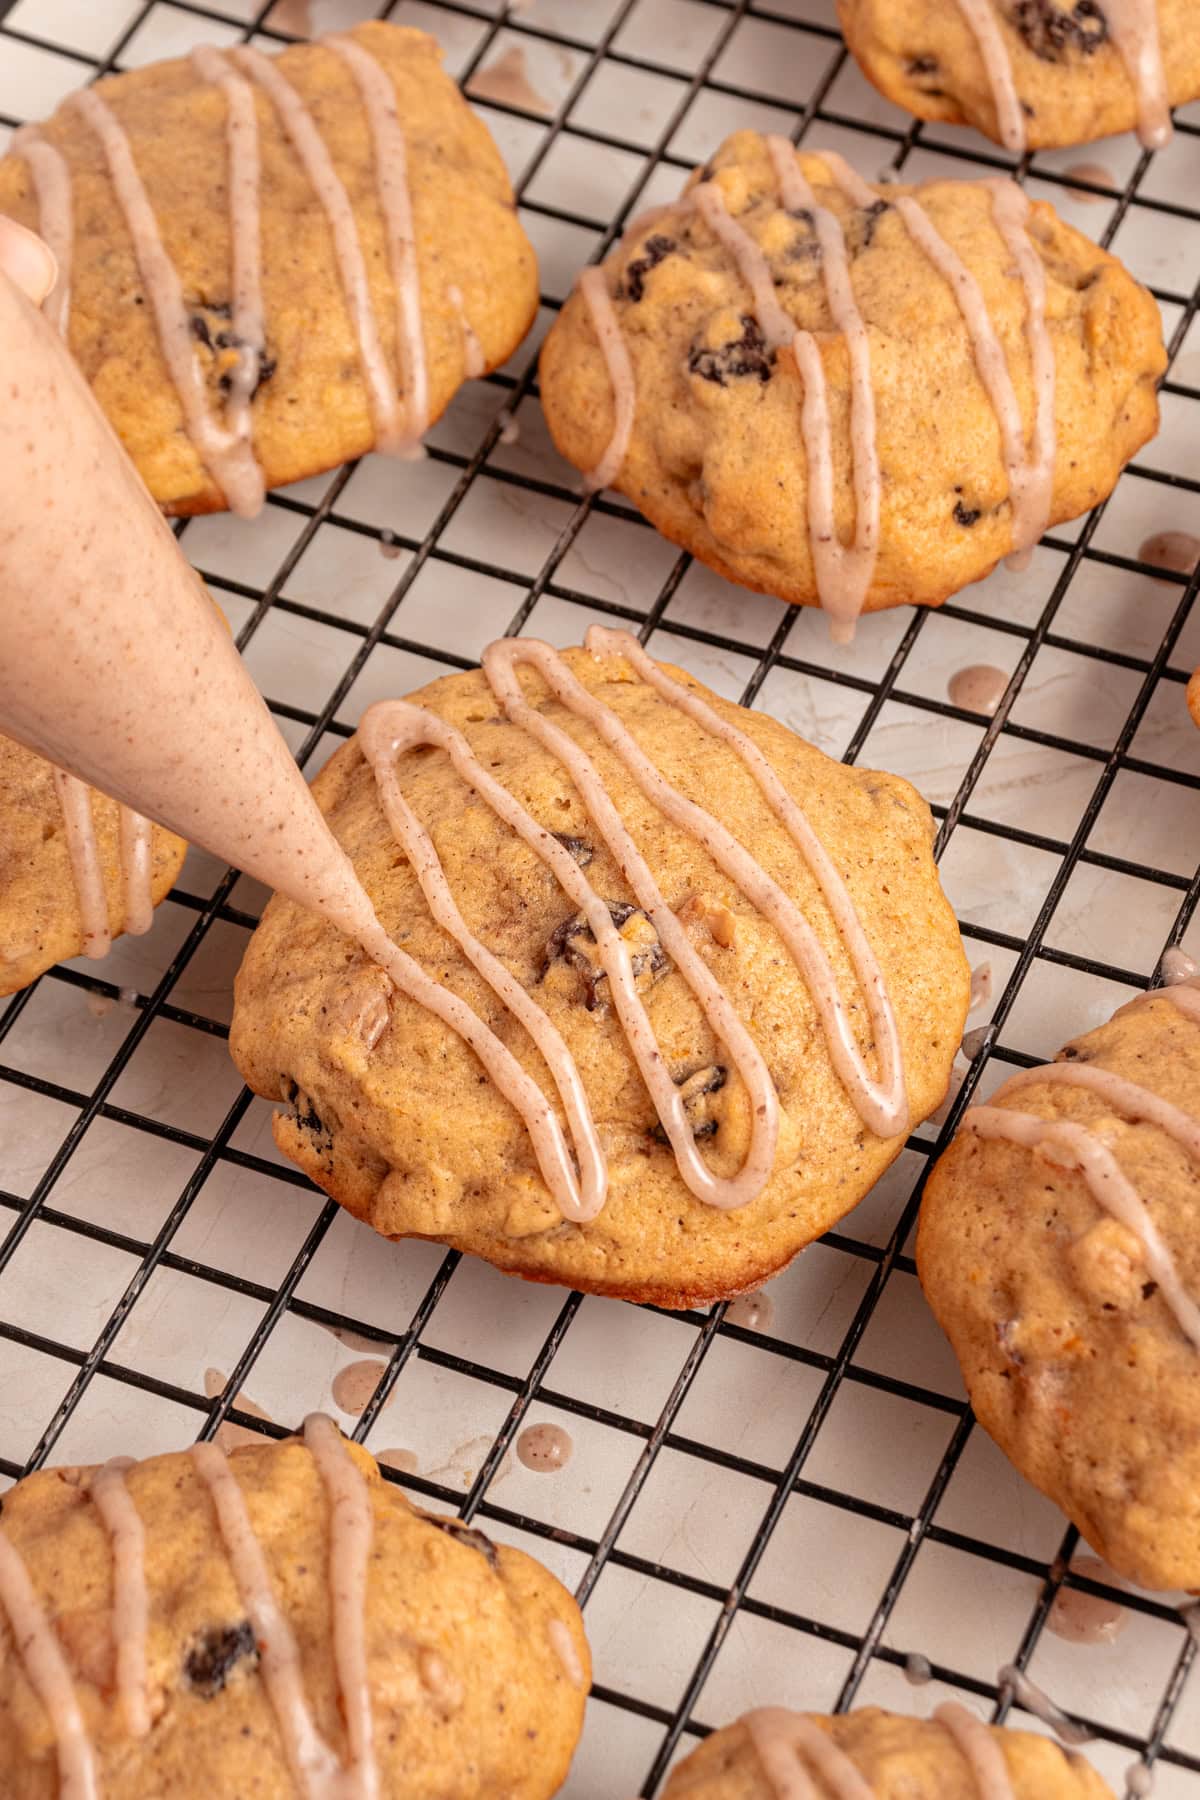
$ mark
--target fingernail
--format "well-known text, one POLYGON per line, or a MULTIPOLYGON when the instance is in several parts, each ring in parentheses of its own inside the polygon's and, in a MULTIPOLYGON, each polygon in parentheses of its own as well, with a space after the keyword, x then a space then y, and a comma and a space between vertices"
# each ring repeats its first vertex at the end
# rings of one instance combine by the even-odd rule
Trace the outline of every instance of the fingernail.
POLYGON ((35 304, 40 305, 52 289, 57 278, 57 263, 51 251, 39 236, 11 219, 0 218, 0 268, 35 304))

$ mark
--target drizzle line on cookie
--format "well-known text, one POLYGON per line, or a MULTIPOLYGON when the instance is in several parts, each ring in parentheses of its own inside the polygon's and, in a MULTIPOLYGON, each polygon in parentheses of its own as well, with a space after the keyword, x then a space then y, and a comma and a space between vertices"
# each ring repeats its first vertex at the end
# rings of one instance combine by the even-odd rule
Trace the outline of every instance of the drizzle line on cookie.
MULTIPOLYGON (((571 855, 479 764, 463 735, 437 715, 403 701, 375 703, 359 722, 358 737, 364 755, 372 765, 389 826, 407 856, 435 921, 457 942, 474 967, 532 1037, 554 1079, 568 1119, 580 1174, 578 1179, 564 1148, 557 1174, 559 1186, 546 1177, 565 1217, 580 1223, 595 1216, 604 1203, 607 1181, 605 1162, 579 1071, 556 1027, 506 967, 471 933, 454 901, 433 843, 403 796, 395 770, 395 758, 405 750, 429 743, 447 752, 455 768, 550 867, 581 908, 592 891, 571 855)), ((601 933, 613 929, 604 907, 604 921, 596 935, 603 952, 605 940, 601 933)))
POLYGON ((66 1659, 20 1556, 4 1529, 0 1524, 0 1611, 7 1615, 18 1657, 30 1684, 49 1717, 55 1741, 61 1800, 98 1800, 94 1750, 75 1692, 66 1659))
MULTIPOLYGON (((836 1072, 864 1123, 882 1137, 906 1129, 908 1114, 897 1025, 880 969, 844 883, 805 816, 751 739, 658 667, 629 634, 592 627, 585 646, 596 656, 623 657, 648 685, 739 756, 803 857, 826 900, 864 994, 880 1059, 878 1079, 868 1074, 831 966, 807 919, 759 863, 718 821, 667 782, 614 713, 578 682, 557 652, 535 640, 499 640, 484 653, 483 672, 507 717, 538 740, 567 770, 665 951, 675 963, 746 1084, 754 1119, 747 1158, 737 1176, 723 1181, 712 1175, 699 1155, 678 1089, 667 1072, 637 991, 629 955, 603 901, 568 852, 478 761, 464 736, 436 715, 405 702, 383 702, 368 710, 360 729, 363 752, 374 768, 386 816, 409 857, 433 915, 538 1044, 565 1105, 582 1173, 582 1185, 564 1156, 555 1168, 539 1153, 543 1176, 563 1215, 576 1221, 594 1217, 603 1201, 606 1172, 575 1062, 547 1016, 467 927, 453 901, 431 841, 402 797, 394 765, 398 753, 423 742, 445 749, 457 771, 553 872, 592 930, 622 1029, 675 1154, 681 1177, 697 1199, 724 1209, 744 1205, 761 1192, 771 1174, 778 1131, 778 1096, 762 1058, 729 999, 694 949, 628 832, 593 762, 577 742, 526 701, 515 670, 531 663, 562 705, 592 726, 653 805, 696 839, 780 933, 812 997, 836 1072)), ((474 1014, 470 1015, 492 1059, 504 1047, 474 1014)), ((532 1133, 534 1121, 522 1098, 514 1101, 532 1133)))
MULTIPOLYGON (((1026 293, 1027 331, 1034 379, 1035 413, 1031 446, 1027 452, 1020 407, 1003 350, 978 281, 912 195, 897 194, 892 201, 915 244, 950 285, 969 338, 980 377, 997 418, 1010 488, 1013 542, 1010 563, 1019 567, 1045 530, 1050 513, 1055 461, 1055 367, 1052 343, 1045 323, 1045 277, 1041 262, 1024 226, 1029 203, 1011 181, 989 180, 995 222, 1014 258, 1026 293)), ((835 183, 852 203, 864 209, 876 203, 876 193, 838 153, 825 151, 820 154, 835 183)))
POLYGON ((778 1800, 821 1800, 821 1789, 812 1776, 817 1774, 835 1800, 872 1800, 872 1789, 850 1759, 811 1717, 781 1708, 764 1708, 745 1714, 743 1721, 762 1770, 778 1800))
POLYGON ((260 1658, 260 1674, 280 1731, 287 1762, 302 1793, 314 1800, 337 1800, 339 1767, 333 1752, 317 1728, 305 1696, 299 1653, 292 1629, 275 1596, 270 1574, 239 1485, 223 1450, 211 1442, 194 1444, 189 1453, 197 1473, 209 1491, 237 1588, 253 1628, 260 1658))
MULTIPOLYGON (((212 46, 200 45, 192 52, 191 63, 203 80, 219 87, 225 101, 232 273, 231 278, 231 328, 237 341, 238 359, 229 376, 226 424, 233 437, 250 444, 252 428, 249 407, 259 381, 266 335, 262 289, 260 195, 261 170, 256 103, 251 85, 212 46)), ((245 500, 247 516, 258 512, 264 497, 263 474, 250 449, 256 477, 253 488, 248 482, 245 500)))
MULTIPOLYGON (((59 264, 56 283, 43 305, 48 321, 65 338, 69 319, 73 234, 72 188, 69 168, 61 153, 29 127, 23 127, 14 135, 13 148, 25 158, 32 174, 39 212, 39 229, 59 264)), ((55 768, 53 777, 62 813, 73 880, 80 911, 84 954, 93 959, 103 958, 112 947, 107 902, 96 837, 90 789, 77 778, 55 768)), ((151 926, 153 913, 151 825, 143 816, 120 804, 118 811, 118 846, 124 898, 123 931, 142 936, 151 926)))
POLYGON ((20 127, 12 138, 11 150, 24 158, 31 173, 38 210, 38 229, 57 261, 57 275, 54 287, 43 303, 43 311, 58 334, 66 339, 70 307, 70 290, 74 232, 72 187, 69 166, 57 148, 41 137, 33 126, 20 127))
POLYGON ((951 1701, 941 1704, 932 1715, 949 1733, 969 1766, 976 1785, 979 1800, 1015 1800, 1004 1754, 999 1742, 987 1725, 959 1703, 951 1701))
POLYGON ((130 234, 134 255, 156 323, 161 351, 182 408, 186 432, 202 461, 217 481, 232 510, 247 516, 261 500, 261 477, 248 442, 230 432, 215 419, 196 358, 193 335, 178 273, 165 248, 155 215, 134 160, 129 139, 112 110, 94 89, 83 89, 72 101, 100 144, 118 202, 130 234))
POLYGON ((334 1660, 349 1746, 352 1792, 361 1800, 376 1800, 380 1788, 374 1748, 365 1624, 370 1557, 374 1528, 371 1496, 364 1477, 330 1417, 315 1412, 305 1417, 303 1439, 315 1462, 327 1495, 330 1513, 330 1580, 333 1610, 332 1631, 334 1660))
MULTIPOLYGON (((1105 0, 1107 30, 1134 88, 1137 102, 1137 132, 1142 145, 1150 149, 1160 149, 1168 143, 1173 132, 1155 0, 1105 0)), ((1011 152, 1022 154, 1028 146, 1023 107, 1016 90, 1011 59, 991 0, 956 0, 960 10, 975 37, 991 89, 1001 141, 1011 152)))
MULTIPOLYGON (((1115 1114, 1157 1127, 1200 1164, 1200 1122, 1161 1096, 1109 1070, 1068 1060, 1020 1072, 993 1096, 993 1104, 967 1109, 961 1129, 984 1139, 1002 1139, 1025 1147, 1058 1165, 1079 1173, 1099 1205, 1137 1237, 1143 1248, 1146 1264, 1176 1322, 1195 1348, 1200 1349, 1200 1308, 1186 1291, 1173 1256, 1138 1191, 1120 1167, 1116 1157, 1095 1131, 1074 1121, 1047 1119, 996 1104, 1020 1089, 1041 1083, 1077 1087, 1097 1094, 1115 1114)), ((1200 995, 1183 985, 1146 994, 1130 1005, 1141 1006, 1154 997, 1165 998, 1200 1024, 1200 995)))
MULTIPOLYGON (((276 1600, 272 1580, 243 1495, 224 1452, 213 1443, 195 1444, 189 1453, 194 1469, 209 1493, 237 1588, 253 1627, 263 1683, 281 1735, 285 1756, 299 1789, 310 1800, 378 1800, 380 1779, 374 1750, 365 1621, 374 1511, 366 1480, 331 1419, 316 1413, 304 1420, 304 1442, 315 1464, 329 1502, 329 1555, 333 1656, 350 1753, 347 1765, 341 1765, 314 1722, 305 1693, 299 1651, 288 1620, 276 1600)), ((99 1800, 94 1751, 62 1651, 16 1547, 0 1525, 0 1615, 6 1615, 25 1674, 47 1712, 55 1738, 62 1800, 99 1800)), ((114 1552, 113 1619, 117 1689, 126 1728, 136 1738, 150 1730, 146 1669, 148 1613, 144 1528, 124 1478, 134 1459, 115 1456, 93 1474, 89 1492, 114 1552)))
POLYGON ((378 447, 384 452, 402 450, 417 442, 429 424, 428 380, 422 322, 420 286, 405 137, 398 114, 393 82, 374 56, 349 35, 335 34, 320 41, 346 62, 359 89, 367 115, 374 153, 376 186, 386 230, 397 311, 397 345, 407 403, 407 422, 402 429, 397 416, 389 429, 380 432, 378 447))
POLYGON ((126 1728, 133 1738, 144 1737, 150 1728, 147 1685, 146 1642, 149 1609, 145 1573, 145 1541, 143 1525, 124 1478, 134 1459, 114 1456, 97 1471, 90 1485, 91 1498, 111 1541, 114 1561, 112 1627, 115 1648, 116 1686, 126 1728))
POLYGON ((802 424, 808 467, 808 498, 812 551, 821 603, 831 615, 834 641, 849 642, 869 589, 878 553, 881 488, 869 338, 853 292, 844 231, 835 213, 820 205, 802 172, 791 140, 772 134, 766 140, 784 207, 790 214, 806 210, 812 216, 820 252, 821 273, 834 324, 846 342, 851 374, 850 430, 855 500, 855 537, 849 549, 838 541, 834 519, 832 434, 828 411, 824 367, 817 341, 811 332, 795 331, 791 344, 804 384, 802 424))

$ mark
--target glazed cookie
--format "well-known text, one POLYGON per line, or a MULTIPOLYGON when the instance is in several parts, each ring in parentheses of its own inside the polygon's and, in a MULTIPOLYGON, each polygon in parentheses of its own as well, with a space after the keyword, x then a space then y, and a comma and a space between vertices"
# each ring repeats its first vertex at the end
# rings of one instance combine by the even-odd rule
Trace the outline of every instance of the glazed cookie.
POLYGON ((1039 1735, 987 1726, 964 1707, 952 1701, 938 1708, 932 1720, 913 1719, 870 1707, 831 1717, 801 1714, 777 1708, 762 1709, 711 1735, 673 1770, 662 1800, 827 1800, 971 1800, 1112 1800, 1111 1789, 1081 1756, 1039 1735))
POLYGON ((1171 137, 1170 108, 1200 96, 1200 38, 1193 0, 991 0, 838 0, 838 13, 847 44, 869 79, 887 98, 923 119, 970 124, 1014 152, 1075 145, 1136 128, 1145 146, 1159 148, 1171 137))
POLYGON ((986 1105, 971 1109, 928 1182, 920 1222, 917 1259, 924 1290, 958 1357, 976 1415, 1021 1472, 1064 1510, 1100 1556, 1124 1577, 1148 1589, 1200 1588, 1200 1310, 1194 1297, 1200 1290, 1200 988, 1185 980, 1122 1007, 1107 1024, 1067 1045, 1056 1063, 1014 1076, 986 1105))
POLYGON ((196 49, 191 57, 115 75, 68 99, 45 124, 20 130, 0 168, 0 211, 41 230, 59 259, 59 282, 46 303, 155 498, 170 512, 257 511, 264 492, 378 448, 404 453, 439 416, 462 381, 502 363, 525 335, 538 305, 536 259, 517 220, 510 183, 493 140, 442 70, 435 40, 416 30, 369 23, 271 58, 250 47, 196 49))
POLYGON ((188 846, 181 839, 95 791, 9 739, 0 737, 0 996, 22 989, 54 963, 82 954, 103 958, 116 935, 148 931, 155 906, 167 895, 179 873, 188 846))
POLYGON ((593 629, 586 648, 559 653, 534 640, 503 640, 486 651, 483 671, 450 674, 405 701, 376 705, 313 788, 390 935, 428 986, 403 993, 332 928, 277 896, 268 906, 238 975, 231 1052, 251 1087, 279 1102, 275 1140, 321 1187, 388 1237, 419 1236, 454 1245, 525 1277, 681 1308, 756 1287, 857 1203, 944 1094, 967 1007, 967 964, 932 862, 930 812, 905 781, 832 762, 772 720, 717 699, 688 675, 654 663, 627 633, 593 629))
POLYGON ((47 1800, 62 1796, 211 1795, 277 1800, 296 1794, 377 1796, 377 1800, 542 1800, 559 1790, 581 1728, 590 1661, 578 1610, 567 1592, 534 1560, 452 1520, 420 1512, 325 1416, 313 1415, 300 1438, 224 1452, 212 1444, 138 1463, 117 1457, 101 1468, 51 1469, 30 1476, 5 1495, 0 1535, 0 1751, 6 1800, 47 1800))
POLYGON ((601 269, 587 269, 547 338, 540 364, 542 400, 557 448, 597 486, 615 485, 665 534, 730 579, 797 604, 825 604, 843 638, 859 612, 913 602, 934 605, 988 573, 1005 554, 1026 551, 1050 524, 1079 515, 1109 493, 1125 461, 1157 428, 1156 380, 1165 366, 1157 304, 1117 262, 1007 180, 871 188, 836 154, 798 155, 787 140, 739 132, 691 179, 681 201, 635 222, 601 269))

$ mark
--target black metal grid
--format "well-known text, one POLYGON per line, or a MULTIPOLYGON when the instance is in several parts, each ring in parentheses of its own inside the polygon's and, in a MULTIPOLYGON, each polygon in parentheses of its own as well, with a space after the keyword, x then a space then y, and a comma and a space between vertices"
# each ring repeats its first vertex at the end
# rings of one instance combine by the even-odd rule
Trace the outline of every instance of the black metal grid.
MULTIPOLYGON (((960 1401, 851 1361, 891 1277, 915 1271, 906 1249, 934 1141, 911 1137, 921 1173, 884 1244, 837 1232, 825 1240, 864 1264, 867 1284, 836 1353, 822 1354, 729 1321, 720 1305, 704 1315, 675 1315, 687 1353, 654 1425, 580 1399, 554 1385, 554 1360, 583 1301, 570 1293, 523 1378, 447 1352, 422 1338, 460 1259, 447 1253, 398 1342, 374 1323, 314 1304, 295 1291, 338 1211, 327 1201, 278 1287, 215 1269, 171 1247, 213 1167, 225 1162, 307 1188, 302 1177, 233 1143, 251 1099, 242 1091, 210 1137, 144 1116, 116 1102, 113 1090, 156 1019, 221 1037, 225 1026, 172 1000, 173 989, 218 922, 250 927, 255 918, 234 901, 235 872, 227 871, 206 898, 178 891, 174 902, 192 913, 191 927, 152 993, 137 996, 129 1029, 91 1092, 76 1091, 0 1059, 0 1081, 67 1103, 78 1113, 29 1195, 0 1191, 11 1222, 0 1246, 0 1277, 36 1220, 136 1256, 138 1269, 86 1350, 0 1320, 0 1338, 58 1359, 72 1371, 66 1392, 24 1463, 0 1456, 0 1472, 15 1478, 47 1460, 96 1374, 191 1408, 202 1438, 226 1422, 281 1437, 286 1427, 255 1419, 235 1402, 274 1326, 286 1312, 392 1345, 385 1372, 354 1433, 364 1439, 411 1357, 462 1373, 510 1395, 507 1415, 466 1496, 417 1475, 388 1476, 461 1512, 571 1547, 587 1559, 577 1592, 585 1605, 607 1565, 655 1578, 662 1604, 678 1589, 716 1603, 717 1617, 678 1703, 671 1708, 601 1685, 595 1697, 662 1727, 640 1791, 651 1795, 683 1739, 723 1722, 696 1713, 700 1692, 738 1612, 779 1624, 852 1653, 837 1705, 851 1705, 873 1660, 899 1665, 905 1658, 881 1639, 921 1545, 929 1541, 1020 1570, 1042 1583, 1013 1659, 1027 1666, 1062 1581, 1096 1595, 1109 1590, 1067 1569, 1078 1538, 1068 1528, 1053 1561, 1042 1562, 940 1524, 934 1515, 975 1426, 960 1401), (747 1590, 790 1496, 798 1493, 902 1530, 905 1539, 867 1628, 857 1635, 750 1595, 747 1590), (618 1539, 663 1447, 742 1475, 762 1488, 762 1519, 732 1585, 707 1581, 624 1550, 618 1539), (596 1537, 563 1529, 495 1502, 489 1487, 535 1399, 640 1441, 638 1457, 604 1529, 596 1537), (907 1513, 805 1479, 805 1464, 821 1426, 844 1384, 866 1384, 954 1418, 952 1439, 918 1508, 907 1513), (117 1335, 156 1269, 179 1271, 262 1304, 263 1316, 216 1399, 143 1373, 111 1354, 117 1335), (821 1385, 783 1466, 767 1466, 685 1435, 676 1418, 718 1334, 808 1366, 821 1385), (53 1190, 93 1120, 111 1120, 195 1151, 200 1159, 150 1242, 55 1207, 53 1190)), ((1167 665, 1194 601, 1197 583, 1096 545, 1100 506, 1076 538, 1047 538, 1066 557, 1034 625, 986 615, 987 627, 1021 642, 1010 684, 949 804, 940 807, 939 854, 960 825, 1054 855, 1058 868, 1026 936, 972 925, 967 938, 1016 957, 939 1139, 946 1142, 991 1057, 1018 1067, 1037 1060, 999 1041, 1026 974, 1042 963, 1145 988, 1152 973, 1072 953, 1044 940, 1072 872, 1087 864, 1164 886, 1178 903, 1166 943, 1178 944, 1200 898, 1200 880, 1090 848, 1087 838, 1122 771, 1200 788, 1200 777, 1135 757, 1130 746, 1160 681, 1175 684, 1181 708, 1185 673, 1167 665), (971 812, 972 793, 1002 737, 1066 751, 1095 763, 1095 785, 1070 838, 1059 840, 971 812), (1123 726, 1108 751, 1063 739, 1008 717, 1041 647, 1061 648, 1141 678, 1123 726), (1082 563, 1103 564, 1174 583, 1178 601, 1153 655, 1131 655, 1055 629, 1061 604, 1082 563)), ((297 732, 302 766, 327 734, 349 735, 336 714, 377 643, 459 667, 470 661, 406 634, 403 601, 430 558, 513 583, 512 631, 516 632, 544 596, 614 614, 647 638, 660 626, 690 564, 681 554, 645 608, 624 607, 569 586, 559 571, 591 513, 631 519, 623 505, 489 464, 504 422, 497 411, 470 455, 434 448, 429 454, 455 472, 453 486, 423 539, 388 534, 338 510, 351 470, 340 471, 316 505, 279 494, 269 504, 295 516, 296 537, 263 588, 222 577, 213 584, 246 604, 238 641, 245 648, 271 611, 310 618, 358 637, 355 654, 318 712, 271 697, 277 715, 297 732), (441 538, 487 462, 487 478, 571 503, 570 520, 534 579, 448 549, 441 538), (326 522, 395 544, 410 560, 369 626, 281 596, 295 565, 326 522)), ((515 183, 525 211, 598 232, 597 258, 614 242, 659 167, 689 168, 668 146, 681 120, 702 90, 754 103, 762 97, 722 79, 715 65, 740 24, 751 17, 827 41, 831 58, 792 135, 808 143, 812 125, 848 126, 877 140, 879 158, 901 172, 917 146, 1008 168, 1000 152, 922 127, 894 128, 838 113, 830 96, 846 57, 833 26, 749 0, 694 0, 716 16, 717 33, 693 70, 625 53, 615 39, 639 0, 621 0, 597 41, 540 25, 535 17, 460 0, 439 10, 482 29, 462 80, 484 64, 500 30, 571 50, 580 65, 553 119, 495 106, 547 129, 515 183), (565 135, 637 153, 641 165, 615 216, 600 220, 537 202, 527 191, 553 145, 565 135), (620 133, 581 127, 567 117, 601 61, 677 79, 679 99, 648 151, 620 133)), ((855 761, 887 702, 978 726, 978 717, 904 686, 905 667, 931 615, 913 612, 881 679, 872 682, 801 658, 785 648, 792 616, 784 615, 766 648, 726 635, 668 618, 674 635, 754 662, 742 699, 751 704, 775 670, 860 691, 863 710, 844 753, 855 761)), ((1177 1658, 1146 1738, 1097 1717, 1085 1721, 1099 1737, 1143 1760, 1200 1776, 1200 1758, 1164 1742, 1197 1652, 1182 1627, 1177 1658)), ((1102 242, 1109 243, 1131 207, 1200 224, 1200 207, 1140 194, 1152 158, 1143 153, 1119 194, 1102 242)), ((488 378, 499 410, 536 393, 536 352, 526 346, 511 371, 488 378)), ((82 81, 113 68, 156 6, 143 0, 102 61, 68 50, 82 81)), ((936 1646, 928 1646, 936 1678, 982 1698, 1002 1720, 1011 1698, 993 1684, 937 1661, 936 1646)), ((1169 346, 1173 359, 1200 305, 1200 289, 1156 293, 1178 315, 1169 346)), ((65 983, 116 999, 101 969, 54 969, 37 984, 65 983)), ((1140 477, 1196 495, 1197 473, 1135 466, 1140 477)), ((1127 1609, 1176 1623, 1172 1607, 1142 1594, 1119 1594, 1127 1609)), ((38 988, 14 996, 0 1015, 0 1041, 10 1037, 38 988)), ((242 29, 286 42, 266 3, 242 29)), ((229 27, 221 7, 174 0, 173 9, 229 27)), ((0 59, 6 37, 56 51, 62 47, 18 26, 0 28, 0 59)), ((945 606, 942 616, 977 621, 968 599, 945 606)), ((1196 400, 1200 391, 1167 377, 1164 392, 1196 400)), ((1036 165, 1038 179, 1065 184, 1068 178, 1036 165)), ((1180 121, 1180 133, 1200 140, 1198 126, 1180 121)), ((1073 172, 1070 187, 1092 185, 1073 172)))

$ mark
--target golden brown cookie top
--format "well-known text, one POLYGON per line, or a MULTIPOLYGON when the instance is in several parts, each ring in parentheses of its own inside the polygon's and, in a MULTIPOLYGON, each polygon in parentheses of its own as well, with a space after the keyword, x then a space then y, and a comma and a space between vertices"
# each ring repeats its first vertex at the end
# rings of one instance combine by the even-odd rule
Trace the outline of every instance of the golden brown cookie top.
POLYGON ((155 907, 170 890, 184 860, 187 845, 175 835, 146 821, 72 777, 62 777, 44 758, 0 736, 0 994, 15 993, 56 962, 85 953, 102 958, 113 936, 149 929, 155 907))
POLYGON ((309 1420, 304 1438, 223 1452, 214 1446, 96 1469, 48 1469, 6 1493, 0 1526, 0 1758, 13 1800, 49 1800, 70 1771, 91 1771, 97 1793, 196 1793, 326 1791, 489 1798, 500 1792, 540 1800, 561 1784, 580 1729, 589 1657, 577 1609, 555 1580, 524 1554, 493 1545, 481 1532, 415 1510, 363 1450, 342 1440, 330 1420, 309 1420))
POLYGON ((971 124, 1012 151, 1068 146, 1136 129, 1149 147, 1161 147, 1170 131, 1169 106, 1184 104, 1200 93, 1200 49, 1191 0, 1151 0, 1148 6, 1124 0, 1089 0, 1082 5, 1066 0, 838 0, 839 17, 848 45, 868 78, 890 99, 921 118, 971 124))
POLYGON ((1015 1077, 984 1107, 971 1109, 927 1185, 918 1235, 918 1264, 925 1291, 956 1352, 978 1417, 1024 1474, 1060 1505, 1091 1544, 1120 1574, 1148 1588, 1192 1588, 1200 1579, 1200 1188, 1200 989, 1186 981, 1123 1007, 1108 1023, 1067 1045, 1055 1064, 1015 1077))
POLYGON ((524 334, 537 304, 536 262, 515 214, 511 185, 490 135, 441 68, 436 41, 419 31, 376 22, 268 57, 252 47, 200 48, 191 57, 111 76, 64 102, 48 122, 21 131, 0 166, 0 210, 44 231, 59 257, 61 282, 47 304, 155 498, 172 511, 254 510, 262 492, 374 448, 416 439, 442 411, 461 381, 503 361, 524 334))
POLYGON ((558 449, 594 479, 618 486, 664 533, 734 580, 801 604, 822 603, 837 617, 913 601, 934 605, 1035 540, 1046 525, 1084 511, 1110 490, 1123 463, 1157 426, 1155 382, 1165 363, 1154 300, 1112 257, 1006 181, 932 181, 919 186, 870 186, 834 153, 796 153, 788 141, 745 131, 729 137, 676 203, 635 222, 599 272, 587 270, 548 336, 540 363, 543 401, 558 449))
POLYGON ((359 737, 333 758, 313 788, 393 941, 465 1011, 465 1026, 411 998, 332 931, 277 898, 267 910, 238 977, 232 1053, 255 1090, 288 1104, 277 1139, 326 1190, 388 1235, 418 1234, 456 1243, 519 1273, 675 1304, 753 1286, 856 1201, 943 1094, 966 1003, 966 962, 933 868, 929 812, 905 782, 833 763, 770 719, 723 702, 682 672, 656 664, 625 634, 600 634, 560 655, 534 642, 503 640, 485 654, 483 671, 450 675, 402 703, 373 708, 359 737), (539 1115, 559 1161, 539 1148, 539 1115), (575 1167, 573 1192, 553 1172, 575 1167))
POLYGON ((830 1717, 800 1714, 772 1708, 760 1710, 711 1735, 673 1770, 663 1800, 777 1800, 809 1792, 817 1800, 933 1800, 1001 1800, 1111 1800, 1111 1790, 1084 1758, 1039 1735, 987 1726, 959 1704, 949 1703, 931 1720, 909 1718, 871 1707, 830 1717))

